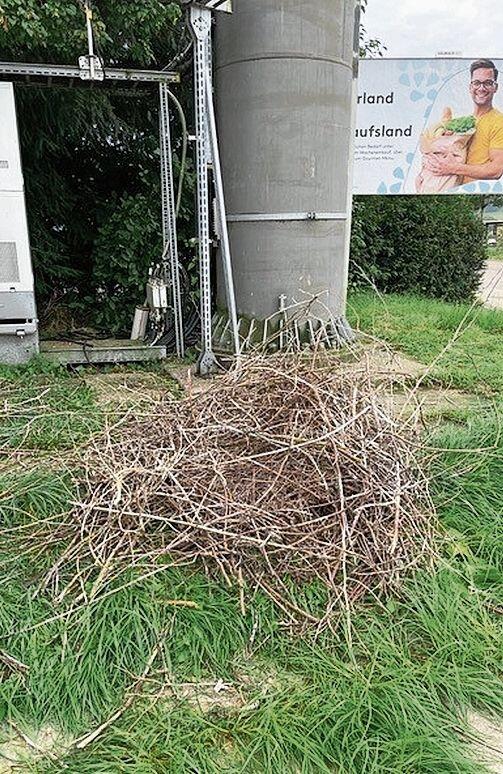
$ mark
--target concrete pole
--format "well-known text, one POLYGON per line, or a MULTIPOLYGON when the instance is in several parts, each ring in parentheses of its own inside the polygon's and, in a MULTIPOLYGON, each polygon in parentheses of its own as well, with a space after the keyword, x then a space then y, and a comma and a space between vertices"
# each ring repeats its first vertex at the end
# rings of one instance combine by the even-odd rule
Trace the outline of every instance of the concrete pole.
MULTIPOLYGON (((354 0, 234 0, 234 15, 218 14, 216 40, 216 89, 219 136, 239 315, 262 320, 278 312, 280 296, 287 305, 321 293, 322 302, 312 313, 324 319, 342 318, 345 312, 349 250, 354 87, 357 67, 355 52, 358 41, 359 3, 354 0)), ((219 287, 219 299, 224 299, 223 287, 219 287)))

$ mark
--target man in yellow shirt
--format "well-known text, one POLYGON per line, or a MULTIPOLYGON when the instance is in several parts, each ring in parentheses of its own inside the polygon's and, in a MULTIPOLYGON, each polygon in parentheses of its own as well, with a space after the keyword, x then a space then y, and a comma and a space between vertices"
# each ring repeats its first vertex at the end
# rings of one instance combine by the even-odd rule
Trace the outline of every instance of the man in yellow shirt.
POLYGON ((498 88, 498 71, 495 65, 491 60, 482 59, 473 62, 470 69, 471 77, 470 92, 474 105, 474 115, 476 119, 476 132, 470 144, 466 163, 459 163, 451 160, 438 158, 430 160, 428 164, 429 169, 436 175, 457 175, 463 178, 463 183, 467 183, 477 180, 499 180, 503 175, 503 114, 493 106, 493 101, 498 88))

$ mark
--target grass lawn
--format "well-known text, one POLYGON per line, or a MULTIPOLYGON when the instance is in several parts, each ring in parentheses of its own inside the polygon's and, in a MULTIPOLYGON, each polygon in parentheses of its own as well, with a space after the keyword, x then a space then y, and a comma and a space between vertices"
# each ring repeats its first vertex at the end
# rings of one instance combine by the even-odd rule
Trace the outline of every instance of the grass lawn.
POLYGON ((384 297, 370 292, 353 293, 349 298, 348 315, 352 324, 363 331, 387 342, 397 349, 431 367, 430 377, 448 386, 488 395, 501 395, 503 391, 503 311, 484 309, 480 306, 458 305, 406 295, 388 295, 384 297))
POLYGON ((501 242, 494 246, 488 247, 488 258, 491 260, 503 260, 503 244, 501 242))
MULTIPOLYGON (((40 728, 60 734, 61 757, 30 755, 24 771, 79 774, 239 774, 475 774, 486 770, 471 746, 473 733, 465 719, 470 708, 485 716, 503 717, 502 648, 503 562, 503 436, 501 432, 503 379, 503 315, 417 299, 357 294, 349 301, 352 321, 426 364, 434 363, 432 379, 490 397, 486 415, 466 409, 459 418, 436 429, 431 442, 441 449, 431 463, 433 490, 445 539, 437 568, 420 572, 407 582, 401 595, 384 606, 369 605, 354 615, 351 646, 345 629, 315 638, 290 636, 282 626, 281 616, 268 599, 257 596, 242 615, 238 593, 193 570, 169 570, 144 580, 131 573, 126 587, 91 606, 71 611, 72 599, 56 608, 39 585, 51 557, 44 551, 29 563, 16 549, 18 527, 44 517, 56 520, 74 494, 67 474, 69 449, 98 432, 120 410, 105 406, 88 380, 39 363, 26 369, 0 370, 0 519, 5 528, 0 545, 0 721, 0 755, 13 754, 1 740, 21 731, 40 741, 40 728), (130 706, 83 750, 73 748, 71 741, 100 725, 130 699, 130 706), (153 653, 157 655, 147 681, 137 683, 153 653), (439 360, 435 360, 461 325, 463 332, 439 360), (29 668, 8 666, 1 654, 7 653, 29 668)), ((299 589, 299 597, 318 594, 317 588, 299 589)))

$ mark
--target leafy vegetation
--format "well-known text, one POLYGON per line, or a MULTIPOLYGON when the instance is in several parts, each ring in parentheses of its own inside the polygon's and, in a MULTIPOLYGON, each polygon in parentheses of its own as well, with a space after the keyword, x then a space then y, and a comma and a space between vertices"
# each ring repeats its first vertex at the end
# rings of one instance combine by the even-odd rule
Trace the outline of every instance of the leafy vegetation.
POLYGON ((474 115, 459 117, 450 119, 445 125, 445 129, 450 132, 457 134, 462 134, 467 133, 473 131, 476 127, 476 121, 474 115))
MULTIPOLYGON (((158 125, 158 93, 156 89, 125 94, 119 90, 51 89, 19 85, 16 91, 32 249, 39 307, 45 322, 62 305, 81 322, 114 332, 129 331, 134 304, 144 303, 144 287, 150 262, 160 254, 161 242, 158 125)), ((181 12, 177 3, 147 0, 135 4, 124 0, 103 0, 95 5, 94 22, 99 53, 106 66, 164 68, 187 40, 179 28, 181 12)), ((4 60, 74 63, 87 49, 85 18, 78 0, 22 0, 0 0, 0 58, 4 60)), ((191 217, 192 203, 191 178, 189 173, 181 212, 180 233, 183 241, 192 235, 191 217)))
POLYGON ((409 292, 450 301, 460 301, 471 299, 477 290, 485 259, 485 229, 467 197, 419 197, 392 196, 388 197, 357 197, 355 201, 350 272, 350 281, 353 287, 364 287, 371 283, 384 292, 409 292))
POLYGON ((488 258, 491 260, 503 260, 503 242, 499 242, 497 245, 488 247, 488 258))

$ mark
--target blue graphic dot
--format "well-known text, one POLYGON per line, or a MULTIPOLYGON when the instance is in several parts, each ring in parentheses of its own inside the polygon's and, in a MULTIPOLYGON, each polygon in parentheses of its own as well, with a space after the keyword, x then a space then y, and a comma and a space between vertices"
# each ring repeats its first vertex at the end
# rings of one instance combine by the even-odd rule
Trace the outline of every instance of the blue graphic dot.
POLYGON ((414 162, 415 154, 413 153, 409 153, 406 155, 406 159, 407 163, 411 164, 414 162))
POLYGON ((423 73, 418 73, 414 76, 414 80, 417 86, 418 86, 423 82, 424 78, 425 77, 423 73))
POLYGON ((415 102, 420 100, 424 97, 424 93, 422 93, 416 90, 414 90, 411 94, 410 96, 411 100, 415 102))
POLYGON ((493 192, 496 193, 503 191, 503 186, 501 182, 499 181, 495 183, 495 184, 493 187, 493 192))
POLYGON ((390 192, 394 194, 396 194, 400 192, 402 185, 401 183, 397 183, 390 186, 390 192))
POLYGON ((470 193, 475 192, 476 192, 477 188, 476 184, 472 183, 471 183, 463 186, 462 185, 463 190, 470 193))
POLYGON ((404 73, 400 76, 399 81, 400 83, 407 86, 410 86, 410 79, 408 74, 406 73, 404 73))
POLYGON ((435 89, 433 89, 428 92, 427 97, 433 102, 436 98, 438 94, 438 91, 435 89))
POLYGON ((432 73, 429 78, 427 82, 427 86, 435 85, 439 82, 439 78, 438 74, 434 73, 432 73))
POLYGON ((387 187, 383 181, 379 186, 377 190, 377 193, 380 194, 386 194, 387 192, 387 187))
POLYGON ((399 167, 395 169, 393 173, 394 177, 398 179, 403 180, 405 176, 403 171, 402 168, 399 167))

